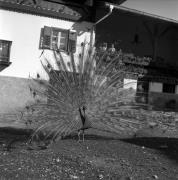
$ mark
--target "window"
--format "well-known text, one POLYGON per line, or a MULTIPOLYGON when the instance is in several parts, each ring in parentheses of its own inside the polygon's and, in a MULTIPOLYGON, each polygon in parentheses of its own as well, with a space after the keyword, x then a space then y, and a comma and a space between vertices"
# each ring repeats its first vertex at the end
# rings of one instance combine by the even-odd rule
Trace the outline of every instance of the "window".
POLYGON ((149 92, 156 92, 161 93, 163 90, 163 84, 158 82, 149 82, 149 92))
POLYGON ((11 41, 1 40, 0 41, 0 61, 7 62, 9 62, 10 54, 10 50, 12 42, 11 41))
POLYGON ((163 86, 163 92, 166 93, 175 93, 175 85, 174 84, 170 84, 164 83, 163 86))
POLYGON ((61 29, 52 27, 44 26, 44 27, 41 31, 40 48, 41 49, 48 49, 55 50, 59 49, 63 51, 70 51, 70 50, 74 53, 76 50, 76 44, 77 36, 76 32, 72 32, 68 30, 61 29))
POLYGON ((132 88, 132 89, 136 90, 137 86, 137 80, 133 79, 124 79, 124 83, 123 87, 124 89, 128 89, 132 88))

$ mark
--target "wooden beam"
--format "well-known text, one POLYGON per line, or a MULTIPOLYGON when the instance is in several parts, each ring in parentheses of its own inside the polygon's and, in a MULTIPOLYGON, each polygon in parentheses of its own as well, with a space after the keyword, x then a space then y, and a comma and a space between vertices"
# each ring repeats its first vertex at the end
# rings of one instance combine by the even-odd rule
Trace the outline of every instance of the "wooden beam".
POLYGON ((173 29, 173 26, 170 26, 170 25, 167 27, 162 31, 160 31, 160 25, 159 23, 153 24, 153 30, 151 30, 151 29, 147 23, 145 22, 143 22, 143 24, 149 34, 149 35, 151 42, 153 50, 153 55, 152 53, 153 59, 154 60, 156 60, 157 55, 157 51, 159 47, 158 48, 160 38, 164 36, 164 35, 172 29, 173 29))
POLYGON ((40 7, 36 8, 36 6, 22 5, 17 4, 19 3, 3 2, 0 1, 0 9, 4 9, 14 11, 21 12, 29 14, 33 14, 41 16, 50 17, 58 19, 61 19, 73 21, 79 21, 82 16, 81 14, 77 13, 77 15, 73 15, 66 13, 68 12, 61 13, 46 9, 45 11, 45 9, 40 7))
POLYGON ((175 26, 169 25, 171 26, 166 27, 161 33, 160 31, 159 37, 162 37, 163 36, 171 30, 176 29, 174 30, 178 30, 178 28, 175 26))

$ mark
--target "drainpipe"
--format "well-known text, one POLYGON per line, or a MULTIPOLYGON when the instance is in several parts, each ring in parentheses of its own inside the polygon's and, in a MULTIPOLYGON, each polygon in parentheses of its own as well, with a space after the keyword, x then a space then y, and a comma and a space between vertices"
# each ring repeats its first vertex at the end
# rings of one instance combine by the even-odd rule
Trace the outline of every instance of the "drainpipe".
POLYGON ((96 22, 94 23, 91 32, 92 30, 90 40, 90 47, 94 46, 93 45, 93 38, 96 25, 105 19, 112 14, 112 12, 114 8, 114 6, 110 4, 109 5, 107 4, 106 6, 109 6, 109 12, 104 16, 96 22))
POLYGON ((112 13, 114 6, 110 4, 106 6, 109 6, 109 12, 103 17, 96 22, 94 23, 94 27, 95 26, 102 21, 112 14, 112 13))

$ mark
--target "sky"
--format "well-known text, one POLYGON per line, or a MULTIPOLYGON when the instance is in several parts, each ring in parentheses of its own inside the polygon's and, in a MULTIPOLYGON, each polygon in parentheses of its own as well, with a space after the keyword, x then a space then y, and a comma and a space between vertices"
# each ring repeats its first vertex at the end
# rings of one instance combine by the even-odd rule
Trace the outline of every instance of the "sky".
POLYGON ((178 21, 178 0, 128 0, 121 5, 123 6, 134 9, 157 15, 168 18, 173 19, 178 21))

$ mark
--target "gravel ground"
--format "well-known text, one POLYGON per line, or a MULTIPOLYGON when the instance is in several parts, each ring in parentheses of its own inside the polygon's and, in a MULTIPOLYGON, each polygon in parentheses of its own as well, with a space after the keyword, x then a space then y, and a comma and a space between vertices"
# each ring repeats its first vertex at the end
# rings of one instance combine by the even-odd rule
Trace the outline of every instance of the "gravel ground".
POLYGON ((32 179, 37 180, 44 179, 48 180, 52 179, 63 180, 74 179, 85 180, 89 179, 94 180, 100 179, 107 180, 111 179, 115 180, 149 180, 153 179, 168 180, 178 180, 178 159, 177 154, 178 140, 169 138, 137 138, 120 140, 101 136, 91 135, 87 135, 85 142, 77 142, 74 137, 58 141, 57 143, 50 146, 46 149, 42 146, 36 146, 33 148, 29 148, 26 144, 26 135, 20 132, 17 136, 17 132, 12 134, 9 132, 0 132, 0 179, 5 180, 7 179, 12 180, 17 179, 21 180, 32 179), (15 141, 11 148, 7 151, 6 145, 14 138, 18 141, 15 141))

